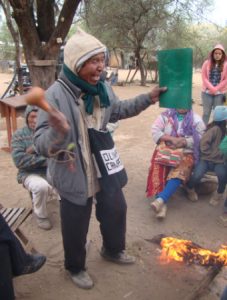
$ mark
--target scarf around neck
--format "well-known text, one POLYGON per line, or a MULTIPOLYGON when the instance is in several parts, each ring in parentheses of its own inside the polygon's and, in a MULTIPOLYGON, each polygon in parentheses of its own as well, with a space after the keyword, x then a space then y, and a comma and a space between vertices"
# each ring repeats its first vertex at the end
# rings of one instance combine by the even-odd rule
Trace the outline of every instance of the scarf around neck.
POLYGON ((63 67, 63 71, 68 80, 81 89, 82 92, 85 93, 82 97, 83 100, 85 105, 85 109, 87 113, 91 115, 93 112, 94 102, 94 98, 97 94, 98 95, 100 100, 100 106, 105 108, 109 106, 110 106, 109 96, 108 96, 104 82, 103 83, 100 79, 96 85, 92 85, 82 79, 76 75, 64 64, 63 67))

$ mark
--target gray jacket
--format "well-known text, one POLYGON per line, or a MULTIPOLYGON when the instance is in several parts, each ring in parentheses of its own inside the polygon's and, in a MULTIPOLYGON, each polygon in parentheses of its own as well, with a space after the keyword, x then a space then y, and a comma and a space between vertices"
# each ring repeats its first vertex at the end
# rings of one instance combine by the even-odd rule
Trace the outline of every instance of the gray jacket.
MULTIPOLYGON (((60 79, 64 80, 65 85, 57 81, 47 90, 45 99, 65 115, 71 127, 70 131, 65 136, 63 141, 57 143, 58 134, 48 123, 48 114, 43 111, 39 111, 38 121, 35 134, 34 141, 37 151, 45 157, 50 157, 48 160, 48 166, 51 179, 51 183, 58 191, 61 196, 69 201, 79 205, 85 205, 87 200, 87 180, 82 157, 81 149, 83 148, 82 145, 81 133, 79 131, 79 121, 81 112, 79 108, 79 104, 78 100, 81 94, 81 90, 74 85, 62 74, 60 74, 60 79), (74 152, 75 154, 75 172, 71 172, 68 162, 59 161, 49 155, 59 150, 66 150, 70 142, 75 144, 74 152)), ((106 130, 106 126, 108 122, 115 122, 121 119, 132 117, 137 115, 151 105, 151 100, 149 94, 144 94, 128 100, 120 101, 114 93, 111 87, 106 82, 106 86, 110 101, 110 105, 105 111, 100 130, 106 130)))

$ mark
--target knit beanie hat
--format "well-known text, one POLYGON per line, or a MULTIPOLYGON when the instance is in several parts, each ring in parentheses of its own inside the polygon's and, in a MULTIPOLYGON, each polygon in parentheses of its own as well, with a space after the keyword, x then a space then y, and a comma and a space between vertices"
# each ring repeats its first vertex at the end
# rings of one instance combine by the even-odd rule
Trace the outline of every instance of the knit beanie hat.
POLYGON ((218 122, 221 121, 227 120, 227 106, 216 106, 213 113, 213 120, 218 122))
POLYGON ((67 42, 64 49, 64 64, 72 71, 76 74, 77 74, 85 61, 86 61, 93 56, 103 52, 106 53, 106 46, 104 45, 97 39, 93 36, 85 32, 79 28, 77 31, 67 42))

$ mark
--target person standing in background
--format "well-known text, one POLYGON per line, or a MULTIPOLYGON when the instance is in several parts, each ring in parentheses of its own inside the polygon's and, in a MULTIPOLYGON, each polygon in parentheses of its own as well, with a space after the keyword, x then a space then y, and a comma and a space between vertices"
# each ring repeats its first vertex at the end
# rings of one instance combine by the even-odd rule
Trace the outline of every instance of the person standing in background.
POLYGON ((203 120, 205 124, 208 124, 211 112, 217 105, 222 105, 225 100, 225 94, 227 90, 227 65, 226 54, 224 48, 221 44, 217 44, 211 52, 208 59, 203 63, 202 70, 202 92, 203 114, 203 120))

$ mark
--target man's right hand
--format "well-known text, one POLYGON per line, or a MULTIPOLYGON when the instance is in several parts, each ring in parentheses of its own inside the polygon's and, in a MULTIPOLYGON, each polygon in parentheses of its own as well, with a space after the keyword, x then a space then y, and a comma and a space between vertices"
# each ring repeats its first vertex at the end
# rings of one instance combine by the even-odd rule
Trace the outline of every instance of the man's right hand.
POLYGON ((157 86, 153 88, 150 94, 151 100, 151 101, 153 104, 157 102, 158 100, 159 102, 159 97, 161 93, 163 93, 167 91, 167 87, 159 87, 157 86))
POLYGON ((68 122, 64 114, 59 111, 53 107, 49 113, 49 122, 50 126, 54 128, 57 132, 63 135, 65 135, 70 129, 69 123, 68 122))

